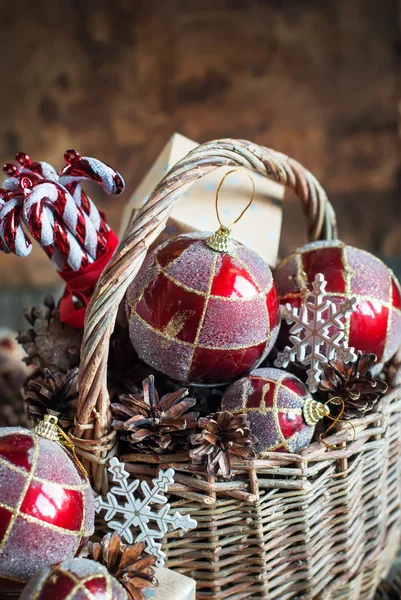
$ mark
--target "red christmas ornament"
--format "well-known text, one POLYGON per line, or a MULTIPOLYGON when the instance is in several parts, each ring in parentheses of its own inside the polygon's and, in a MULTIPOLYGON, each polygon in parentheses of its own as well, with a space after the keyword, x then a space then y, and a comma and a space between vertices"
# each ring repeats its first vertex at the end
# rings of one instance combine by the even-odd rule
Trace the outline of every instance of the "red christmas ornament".
MULTIPOLYGON (((378 362, 387 362, 394 354, 401 344, 401 294, 400 285, 392 272, 382 261, 365 251, 346 245, 340 241, 321 242, 305 245, 283 260, 274 272, 274 278, 282 305, 287 303, 297 307, 301 306, 311 290, 311 285, 317 273, 322 273, 327 283, 326 291, 327 298, 337 304, 345 298, 356 297, 358 301, 355 311, 347 318, 344 341, 357 351, 376 354, 378 362)), ((280 332, 279 343, 284 345, 288 344, 288 328, 284 324, 280 332)))
POLYGON ((127 593, 119 582, 112 576, 104 566, 94 561, 83 558, 77 558, 62 562, 51 567, 47 567, 41 570, 29 581, 22 594, 20 600, 82 600, 86 599, 99 600, 111 599, 116 600, 127 600, 127 593))
POLYGON ((136 351, 144 362, 174 379, 187 384, 217 384, 227 382, 245 374, 260 363, 272 349, 278 334, 280 320, 278 298, 269 267, 254 251, 228 238, 228 229, 222 228, 217 234, 203 233, 184 234, 163 244, 148 255, 138 275, 127 291, 127 307, 131 340, 136 351))
POLYGON ((94 530, 94 498, 89 482, 68 451, 60 443, 51 440, 57 439, 57 428, 49 422, 43 422, 33 431, 18 427, 0 429, 0 588, 5 591, 19 590, 26 581, 39 569, 60 560, 74 557, 94 530), (35 432, 41 432, 50 438, 44 437, 35 432))
POLYGON ((253 371, 247 376, 232 384, 225 393, 222 400, 221 410, 229 411, 234 414, 246 412, 250 423, 251 432, 258 440, 254 448, 259 452, 271 452, 271 451, 296 453, 308 445, 312 438, 315 424, 322 418, 329 415, 329 410, 327 406, 313 400, 305 385, 295 376, 285 371, 272 368, 261 368, 253 371))

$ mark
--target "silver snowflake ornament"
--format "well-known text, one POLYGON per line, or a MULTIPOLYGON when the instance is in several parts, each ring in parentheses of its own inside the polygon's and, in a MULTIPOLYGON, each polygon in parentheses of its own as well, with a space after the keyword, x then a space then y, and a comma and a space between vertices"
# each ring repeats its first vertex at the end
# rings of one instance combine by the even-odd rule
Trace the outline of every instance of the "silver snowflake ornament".
POLYGON ((106 511, 105 520, 111 529, 119 532, 129 545, 141 541, 145 543, 145 550, 150 554, 155 554, 158 558, 156 566, 160 567, 164 565, 165 554, 161 549, 161 543, 155 540, 161 540, 168 531, 170 525, 173 530, 181 529, 187 531, 196 527, 198 523, 188 515, 181 515, 178 511, 170 515, 170 507, 165 496, 169 486, 174 483, 174 470, 170 468, 165 471, 160 471, 158 475, 152 482, 151 488, 146 481, 135 480, 129 483, 129 473, 124 469, 124 465, 114 456, 110 461, 109 469, 113 479, 118 485, 112 487, 105 498, 98 495, 95 499, 95 508, 96 512, 106 511), (139 529, 139 534, 134 536, 132 528, 139 529), (140 486, 141 495, 134 495, 140 486), (153 504, 162 508, 157 509, 153 504))
POLYGON ((307 302, 299 309, 288 304, 282 308, 282 317, 286 319, 287 323, 292 325, 290 332, 290 340, 292 347, 286 346, 282 352, 277 355, 274 365, 283 369, 291 362, 298 361, 305 366, 310 366, 307 370, 308 378, 306 382, 311 394, 317 391, 322 373, 321 366, 331 360, 336 356, 347 362, 353 362, 357 359, 357 355, 352 347, 348 347, 343 338, 345 326, 343 321, 355 310, 357 301, 355 297, 346 299, 337 306, 325 297, 326 282, 323 275, 319 273, 315 277, 313 284, 313 289, 307 302))

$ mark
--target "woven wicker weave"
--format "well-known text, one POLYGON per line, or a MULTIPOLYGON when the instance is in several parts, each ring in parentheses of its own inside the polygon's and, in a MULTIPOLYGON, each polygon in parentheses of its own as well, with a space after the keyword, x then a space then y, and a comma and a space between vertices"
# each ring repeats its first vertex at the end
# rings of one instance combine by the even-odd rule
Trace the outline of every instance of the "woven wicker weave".
MULTIPOLYGON (((353 422, 354 429, 342 424, 326 442, 336 450, 332 450, 317 441, 299 455, 265 453, 252 462, 234 463, 234 478, 228 482, 190 473, 187 455, 162 457, 136 454, 120 457, 136 478, 151 478, 161 468, 172 466, 177 472, 170 500, 182 513, 189 512, 198 522, 198 528, 182 537, 176 532, 168 535, 163 547, 168 557, 167 565, 197 579, 198 598, 238 600, 242 598, 370 600, 381 578, 385 576, 396 554, 400 539, 401 439, 401 374, 397 359, 390 371, 391 388, 374 413, 353 422)), ((118 309, 128 286, 138 272, 148 249, 163 229, 176 199, 197 179, 221 166, 247 166, 293 189, 301 200, 307 218, 309 239, 332 239, 336 234, 334 214, 324 192, 314 177, 296 162, 279 153, 244 141, 220 140, 200 146, 174 167, 154 190, 149 200, 130 225, 113 258, 103 273, 89 307, 85 327, 80 374, 80 397, 75 428, 71 436, 87 467, 96 490, 103 493, 108 487, 106 463, 117 451, 115 432, 111 431, 107 382, 107 361, 110 336, 113 330, 118 309)))

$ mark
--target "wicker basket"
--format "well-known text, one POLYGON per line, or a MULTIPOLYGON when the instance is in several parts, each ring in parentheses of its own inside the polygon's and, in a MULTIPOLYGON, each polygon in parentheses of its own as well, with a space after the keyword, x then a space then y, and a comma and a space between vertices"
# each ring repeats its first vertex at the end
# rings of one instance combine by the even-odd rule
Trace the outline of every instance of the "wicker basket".
MULTIPOLYGON (((199 599, 221 599, 238 600, 244 598, 362 600, 373 599, 376 588, 391 566, 400 542, 401 436, 401 373, 396 359, 389 371, 390 390, 372 414, 353 422, 354 430, 341 424, 327 442, 336 449, 329 449, 317 441, 298 455, 264 453, 252 462, 234 463, 234 477, 229 482, 192 474, 186 454, 165 457, 136 454, 120 457, 135 477, 148 479, 154 476, 159 468, 173 467, 177 473, 170 500, 183 513, 190 513, 198 522, 198 528, 184 536, 176 532, 167 535, 163 547, 168 557, 167 566, 196 578, 199 599)), ((71 436, 88 469, 95 489, 104 494, 108 486, 106 463, 118 450, 116 435, 111 429, 107 385, 107 365, 109 342, 119 307, 129 284, 136 275, 150 246, 164 228, 175 201, 194 181, 221 166, 247 166, 293 189, 301 200, 307 218, 309 239, 332 239, 336 234, 334 214, 324 192, 314 177, 296 162, 279 153, 244 141, 220 140, 200 146, 174 167, 159 184, 128 228, 113 258, 103 273, 89 307, 85 327, 80 374, 80 396, 75 428, 71 436)))

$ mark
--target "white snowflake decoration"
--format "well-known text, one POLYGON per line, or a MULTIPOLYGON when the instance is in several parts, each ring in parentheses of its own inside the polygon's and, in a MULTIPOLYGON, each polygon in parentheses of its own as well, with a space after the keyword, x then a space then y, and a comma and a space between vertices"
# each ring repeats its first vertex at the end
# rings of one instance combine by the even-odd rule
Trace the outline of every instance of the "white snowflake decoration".
POLYGON ((106 511, 105 519, 111 529, 119 532, 122 537, 130 544, 143 541, 145 545, 146 553, 155 554, 158 558, 156 565, 160 567, 164 565, 165 554, 161 549, 161 543, 156 541, 163 538, 168 531, 168 526, 171 525, 173 530, 181 529, 185 531, 197 527, 197 522, 188 515, 183 516, 178 511, 173 515, 169 514, 170 506, 167 502, 167 498, 163 494, 168 491, 168 486, 174 483, 174 470, 170 468, 165 471, 160 471, 158 476, 153 481, 153 487, 149 487, 148 482, 136 480, 129 482, 129 473, 125 470, 123 464, 115 457, 110 460, 109 470, 113 479, 118 485, 111 488, 105 499, 98 495, 95 499, 95 509, 98 514, 102 509, 106 511), (135 541, 131 528, 139 528, 140 532, 135 541), (143 495, 143 499, 134 495, 139 485, 143 495), (154 522, 159 529, 152 529, 148 523, 154 522), (159 511, 152 508, 153 504, 162 506, 159 511), (126 501, 121 505, 117 497, 123 497, 126 501), (111 520, 117 515, 121 516, 121 520, 111 520))
POLYGON ((358 358, 353 348, 348 347, 343 340, 345 326, 341 319, 348 317, 353 311, 357 302, 357 298, 346 299, 337 306, 331 301, 324 298, 327 283, 323 275, 319 273, 315 277, 313 284, 313 290, 310 295, 310 299, 299 309, 288 304, 282 308, 282 315, 286 320, 288 324, 294 323, 290 330, 290 337, 293 347, 286 346, 283 352, 279 353, 275 361, 275 366, 285 368, 289 363, 297 360, 305 366, 309 366, 307 384, 311 394, 317 391, 322 371, 321 365, 326 363, 336 355, 346 362, 353 362, 358 358), (330 335, 329 329, 333 327, 336 331, 330 335))

